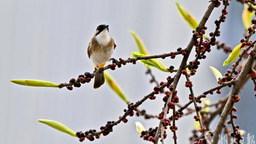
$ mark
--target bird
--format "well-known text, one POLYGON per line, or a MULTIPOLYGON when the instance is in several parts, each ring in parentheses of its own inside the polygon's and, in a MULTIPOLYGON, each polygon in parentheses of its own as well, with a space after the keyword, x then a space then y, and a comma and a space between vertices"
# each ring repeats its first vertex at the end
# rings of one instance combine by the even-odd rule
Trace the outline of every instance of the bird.
POLYGON ((96 29, 96 32, 91 39, 88 46, 87 51, 88 56, 91 60, 94 65, 96 72, 95 71, 94 89, 96 89, 105 83, 104 73, 102 69, 106 63, 106 62, 110 60, 114 50, 116 47, 115 41, 114 40, 109 34, 109 25, 104 24, 100 24, 96 29))

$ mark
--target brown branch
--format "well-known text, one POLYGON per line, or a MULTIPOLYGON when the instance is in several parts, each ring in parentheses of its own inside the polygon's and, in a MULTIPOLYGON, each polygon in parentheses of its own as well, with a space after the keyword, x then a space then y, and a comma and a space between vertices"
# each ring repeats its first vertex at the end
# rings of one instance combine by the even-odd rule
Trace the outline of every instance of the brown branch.
POLYGON ((236 127, 233 120, 233 114, 231 110, 230 115, 230 120, 234 134, 236 131, 236 127))
MULTIPOLYGON (((130 113, 129 109, 129 107, 131 111, 135 110, 135 111, 139 110, 136 108, 138 107, 151 96, 155 94, 155 91, 154 91, 150 93, 142 98, 142 99, 138 101, 134 104, 129 104, 128 106, 128 110, 126 110, 124 114, 122 116, 121 115, 117 121, 114 121, 109 124, 108 123, 107 129, 113 130, 112 129, 112 128, 122 122, 122 121, 126 119, 127 115, 128 117, 130 113), (111 128, 109 128, 110 126, 111 128)), ((91 140, 91 139, 95 139, 92 137, 98 137, 102 134, 104 133, 101 131, 89 130, 90 131, 86 131, 91 134, 87 137, 86 135, 87 138, 91 140)), ((162 88, 166 87, 167 83, 165 83, 158 88, 160 89, 164 89, 162 88)), ((81 140, 79 141, 83 141, 85 138, 83 133, 83 137, 77 137, 81 140)), ((108 134, 107 132, 106 136, 108 134)), ((79 133, 81 132, 76 132, 79 133)))
MULTIPOLYGON (((228 82, 224 82, 220 85, 210 89, 204 92, 202 92, 204 93, 199 96, 197 96, 197 100, 198 99, 202 98, 202 95, 206 95, 213 92, 214 91, 219 89, 228 85, 230 85, 234 83, 234 81, 230 81, 228 82)), ((193 100, 191 100, 177 111, 181 112, 185 109, 192 103, 193 103, 193 100)))
MULTIPOLYGON (((249 49, 255 45, 256 41, 256 40, 254 41, 246 48, 244 50, 239 56, 235 63, 233 65, 232 71, 231 71, 230 75, 231 77, 234 72, 235 72, 236 68, 239 64, 242 59, 249 49)), ((247 43, 252 35, 253 35, 256 27, 256 25, 254 25, 253 28, 253 32, 250 33, 245 42, 247 43)))
MULTIPOLYGON (((193 86, 189 87, 191 98, 192 96, 192 100, 194 104, 195 109, 199 124, 200 124, 200 128, 202 129, 203 128, 200 115, 199 114, 199 110, 200 110, 198 106, 197 105, 194 95, 194 93, 192 87, 193 86)), ((187 81, 191 82, 187 74, 186 77, 187 81)), ((204 131, 203 134, 204 136, 204 131)))
POLYGON ((222 112, 224 107, 222 106, 221 105, 218 109, 213 112, 210 113, 210 116, 206 124, 206 128, 209 129, 209 127, 212 121, 217 115, 221 114, 221 112, 222 112))
POLYGON ((160 86, 159 82, 155 79, 155 77, 152 72, 152 71, 148 66, 146 73, 147 75, 148 73, 151 77, 150 83, 153 83, 154 82, 158 88, 160 86))
MULTIPOLYGON (((229 96, 229 98, 226 104, 219 120, 215 130, 214 132, 213 139, 213 144, 217 144, 219 139, 219 137, 223 128, 223 126, 227 118, 227 117, 233 106, 232 97, 233 96, 238 94, 243 83, 246 78, 246 77, 248 73, 251 69, 253 65, 254 61, 254 58, 250 55, 248 58, 246 63, 242 70, 235 81, 235 83, 231 92, 229 96)), ((254 46, 253 51, 255 51, 256 50, 256 46, 254 46)))
MULTIPOLYGON (((90 74, 89 79, 89 81, 86 76, 83 83, 79 79, 74 79, 74 82, 65 83, 61 83, 59 84, 59 88, 68 87, 73 87, 71 86, 78 82, 80 86, 77 87, 79 87, 81 86, 80 81, 83 84, 87 82, 88 83, 90 82, 91 78, 93 78, 96 72, 100 70, 103 71, 109 69, 114 70, 116 67, 117 65, 119 68, 123 65, 127 65, 125 64, 130 63, 136 64, 136 61, 140 60, 144 60, 160 58, 164 59, 164 58, 168 57, 172 57, 173 55, 177 55, 182 53, 182 51, 178 51, 174 52, 166 53, 163 54, 147 56, 133 58, 129 58, 125 60, 124 60, 121 58, 118 59, 121 61, 118 61, 115 63, 110 64, 100 69, 95 69, 93 73, 85 72, 90 74)), ((177 71, 175 70, 171 70, 170 73, 175 72, 177 71)), ((71 90, 73 89, 68 89, 71 90)))
MULTIPOLYGON (((195 44, 195 39, 192 37, 186 49, 185 48, 186 54, 183 58, 179 68, 175 76, 173 84, 175 90, 181 75, 181 71, 184 70, 189 56, 194 44, 195 44)), ((215 6, 215 2, 211 2, 208 8, 199 24, 199 25, 196 30, 198 32, 199 32, 204 28, 205 24, 207 21, 215 6)), ((163 129, 162 125, 160 120, 159 125, 159 126, 157 130, 155 138, 156 138, 156 140, 155 144, 157 144, 159 139, 159 133, 164 131, 164 127, 163 129)), ((171 101, 173 92, 171 92, 171 96, 168 99, 165 105, 164 110, 164 118, 166 118, 167 112, 169 108, 168 107, 167 103, 171 101)))

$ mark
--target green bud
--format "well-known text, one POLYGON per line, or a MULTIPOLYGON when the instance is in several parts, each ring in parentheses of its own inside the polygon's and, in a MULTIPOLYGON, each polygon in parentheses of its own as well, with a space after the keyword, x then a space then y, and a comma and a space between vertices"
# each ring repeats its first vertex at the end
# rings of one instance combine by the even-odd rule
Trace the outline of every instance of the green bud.
POLYGON ((138 132, 140 135, 142 131, 145 131, 145 129, 141 122, 135 122, 137 132, 138 132))
POLYGON ((178 10, 179 14, 181 15, 191 28, 195 30, 197 28, 198 24, 197 20, 181 5, 177 2, 176 3, 178 10))
POLYGON ((251 25, 251 21, 254 15, 254 11, 249 11, 248 8, 249 6, 246 4, 244 4, 244 9, 242 15, 242 19, 245 29, 248 30, 248 29, 251 25))
POLYGON ((145 55, 149 55, 149 53, 145 47, 143 42, 137 33, 131 30, 130 32, 129 30, 130 34, 132 34, 133 37, 138 47, 140 53, 145 55))
POLYGON ((113 91, 122 99, 127 103, 129 103, 129 102, 125 95, 119 86, 112 77, 107 71, 104 71, 104 74, 106 81, 113 91))
POLYGON ((243 47, 244 47, 242 43, 238 45, 237 45, 229 55, 227 59, 224 61, 223 66, 225 66, 231 63, 236 60, 236 59, 239 55, 243 47))
POLYGON ((53 83, 48 81, 38 80, 27 80, 22 79, 18 80, 12 80, 10 81, 16 84, 27 86, 42 87, 59 87, 59 84, 53 83))
POLYGON ((222 75, 219 71, 219 70, 212 66, 209 66, 212 72, 217 80, 218 82, 219 78, 222 78, 222 75))
MULTIPOLYGON (((147 66, 152 67, 154 67, 164 72, 169 72, 167 69, 167 68, 160 60, 156 59, 150 59, 146 60, 140 60, 141 62, 147 66)), ((142 57, 147 56, 138 52, 132 52, 132 57, 142 57)))
POLYGON ((75 132, 74 131, 63 124, 59 122, 52 120, 43 119, 39 119, 38 122, 40 122, 49 126, 59 131, 63 132, 72 136, 77 137, 75 132))

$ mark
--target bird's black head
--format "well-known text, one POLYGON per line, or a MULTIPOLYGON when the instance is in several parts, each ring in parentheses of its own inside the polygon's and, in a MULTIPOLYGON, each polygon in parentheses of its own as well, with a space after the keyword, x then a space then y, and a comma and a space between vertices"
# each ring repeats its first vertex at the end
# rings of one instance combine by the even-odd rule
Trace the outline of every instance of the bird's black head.
POLYGON ((109 32, 109 30, 108 26, 110 25, 101 24, 103 25, 99 25, 96 30, 98 30, 100 34, 101 30, 102 32, 106 27, 109 32))

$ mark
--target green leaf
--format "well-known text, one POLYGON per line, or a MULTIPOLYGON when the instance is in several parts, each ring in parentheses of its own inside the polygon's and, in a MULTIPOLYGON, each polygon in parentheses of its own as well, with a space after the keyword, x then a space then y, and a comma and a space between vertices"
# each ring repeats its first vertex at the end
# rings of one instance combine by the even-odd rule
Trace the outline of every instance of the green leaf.
POLYGON ((224 61, 223 66, 225 66, 233 62, 234 60, 235 62, 235 60, 239 55, 241 51, 244 46, 242 43, 238 45, 237 45, 229 55, 227 59, 224 61))
POLYGON ((248 30, 248 29, 251 25, 251 21, 254 15, 254 11, 249 11, 248 8, 249 6, 246 4, 244 4, 244 9, 242 15, 242 19, 245 29, 248 30))
MULTIPOLYGON (((194 125, 194 129, 197 130, 201 129, 200 128, 200 122, 199 121, 195 121, 194 125)), ((200 112, 199 114, 199 118, 201 122, 202 121, 202 117, 200 112)))
POLYGON ((39 119, 38 122, 40 122, 49 126, 55 129, 68 134, 72 136, 77 137, 76 135, 76 131, 75 133, 74 131, 63 124, 59 122, 52 120, 43 119, 39 119))
POLYGON ((107 71, 104 71, 104 74, 106 81, 108 84, 117 95, 127 103, 129 103, 129 102, 125 95, 119 86, 112 77, 107 71))
POLYGON ((27 86, 42 87, 59 87, 59 84, 53 83, 48 81, 38 80, 27 80, 22 79, 18 80, 12 80, 10 81, 16 84, 27 86))
POLYGON ((130 32, 129 30, 130 34, 132 34, 133 37, 138 47, 140 53, 145 55, 149 55, 149 53, 145 47, 143 42, 137 33, 131 30, 130 32))
POLYGON ((203 109, 202 110, 206 112, 209 112, 210 111, 210 107, 208 106, 212 103, 211 102, 209 99, 203 98, 203 109))
POLYGON ((212 66, 209 66, 212 72, 217 80, 218 82, 219 78, 222 78, 222 75, 219 71, 219 70, 212 66))
MULTIPOLYGON (((210 108, 208 107, 211 103, 211 101, 209 99, 203 98, 203 107, 202 111, 207 112, 211 111, 210 110, 210 108)), ((199 121, 195 121, 194 126, 195 130, 199 130, 200 129, 200 125, 199 121)), ((202 117, 201 113, 199 113, 199 117, 202 122, 202 117)), ((206 114, 206 113, 202 115, 204 116, 208 115, 206 114)))
MULTIPOLYGON (((141 56, 145 56, 149 55, 149 53, 145 47, 141 39, 138 34, 133 31, 130 31, 130 32, 132 35, 134 39, 135 40, 139 50, 139 53, 137 52, 132 53, 132 56, 135 57, 141 56)), ((161 71, 168 72, 170 72, 167 69, 167 68, 160 60, 156 59, 152 60, 152 59, 148 60, 140 60, 141 62, 145 64, 145 66, 150 67, 155 67, 161 70, 161 71)))
POLYGON ((138 132, 140 135, 142 131, 145 131, 145 129, 142 123, 140 122, 135 122, 137 132, 138 132))
MULTIPOLYGON (((195 121, 194 125, 194 129, 197 130, 201 129, 200 128, 200 124, 199 121, 195 121)), ((200 114, 200 116, 201 116, 201 115, 200 114)))
MULTIPOLYGON (((141 62, 147 66, 152 67, 154 67, 164 72, 169 72, 167 69, 167 68, 160 60, 156 59, 150 59, 146 60, 140 60, 141 62)), ((142 57, 147 56, 138 52, 132 52, 132 57, 142 57)))
POLYGON ((198 24, 197 20, 181 5, 177 2, 176 1, 176 5, 178 9, 179 14, 181 15, 191 28, 195 30, 197 28, 198 24))

